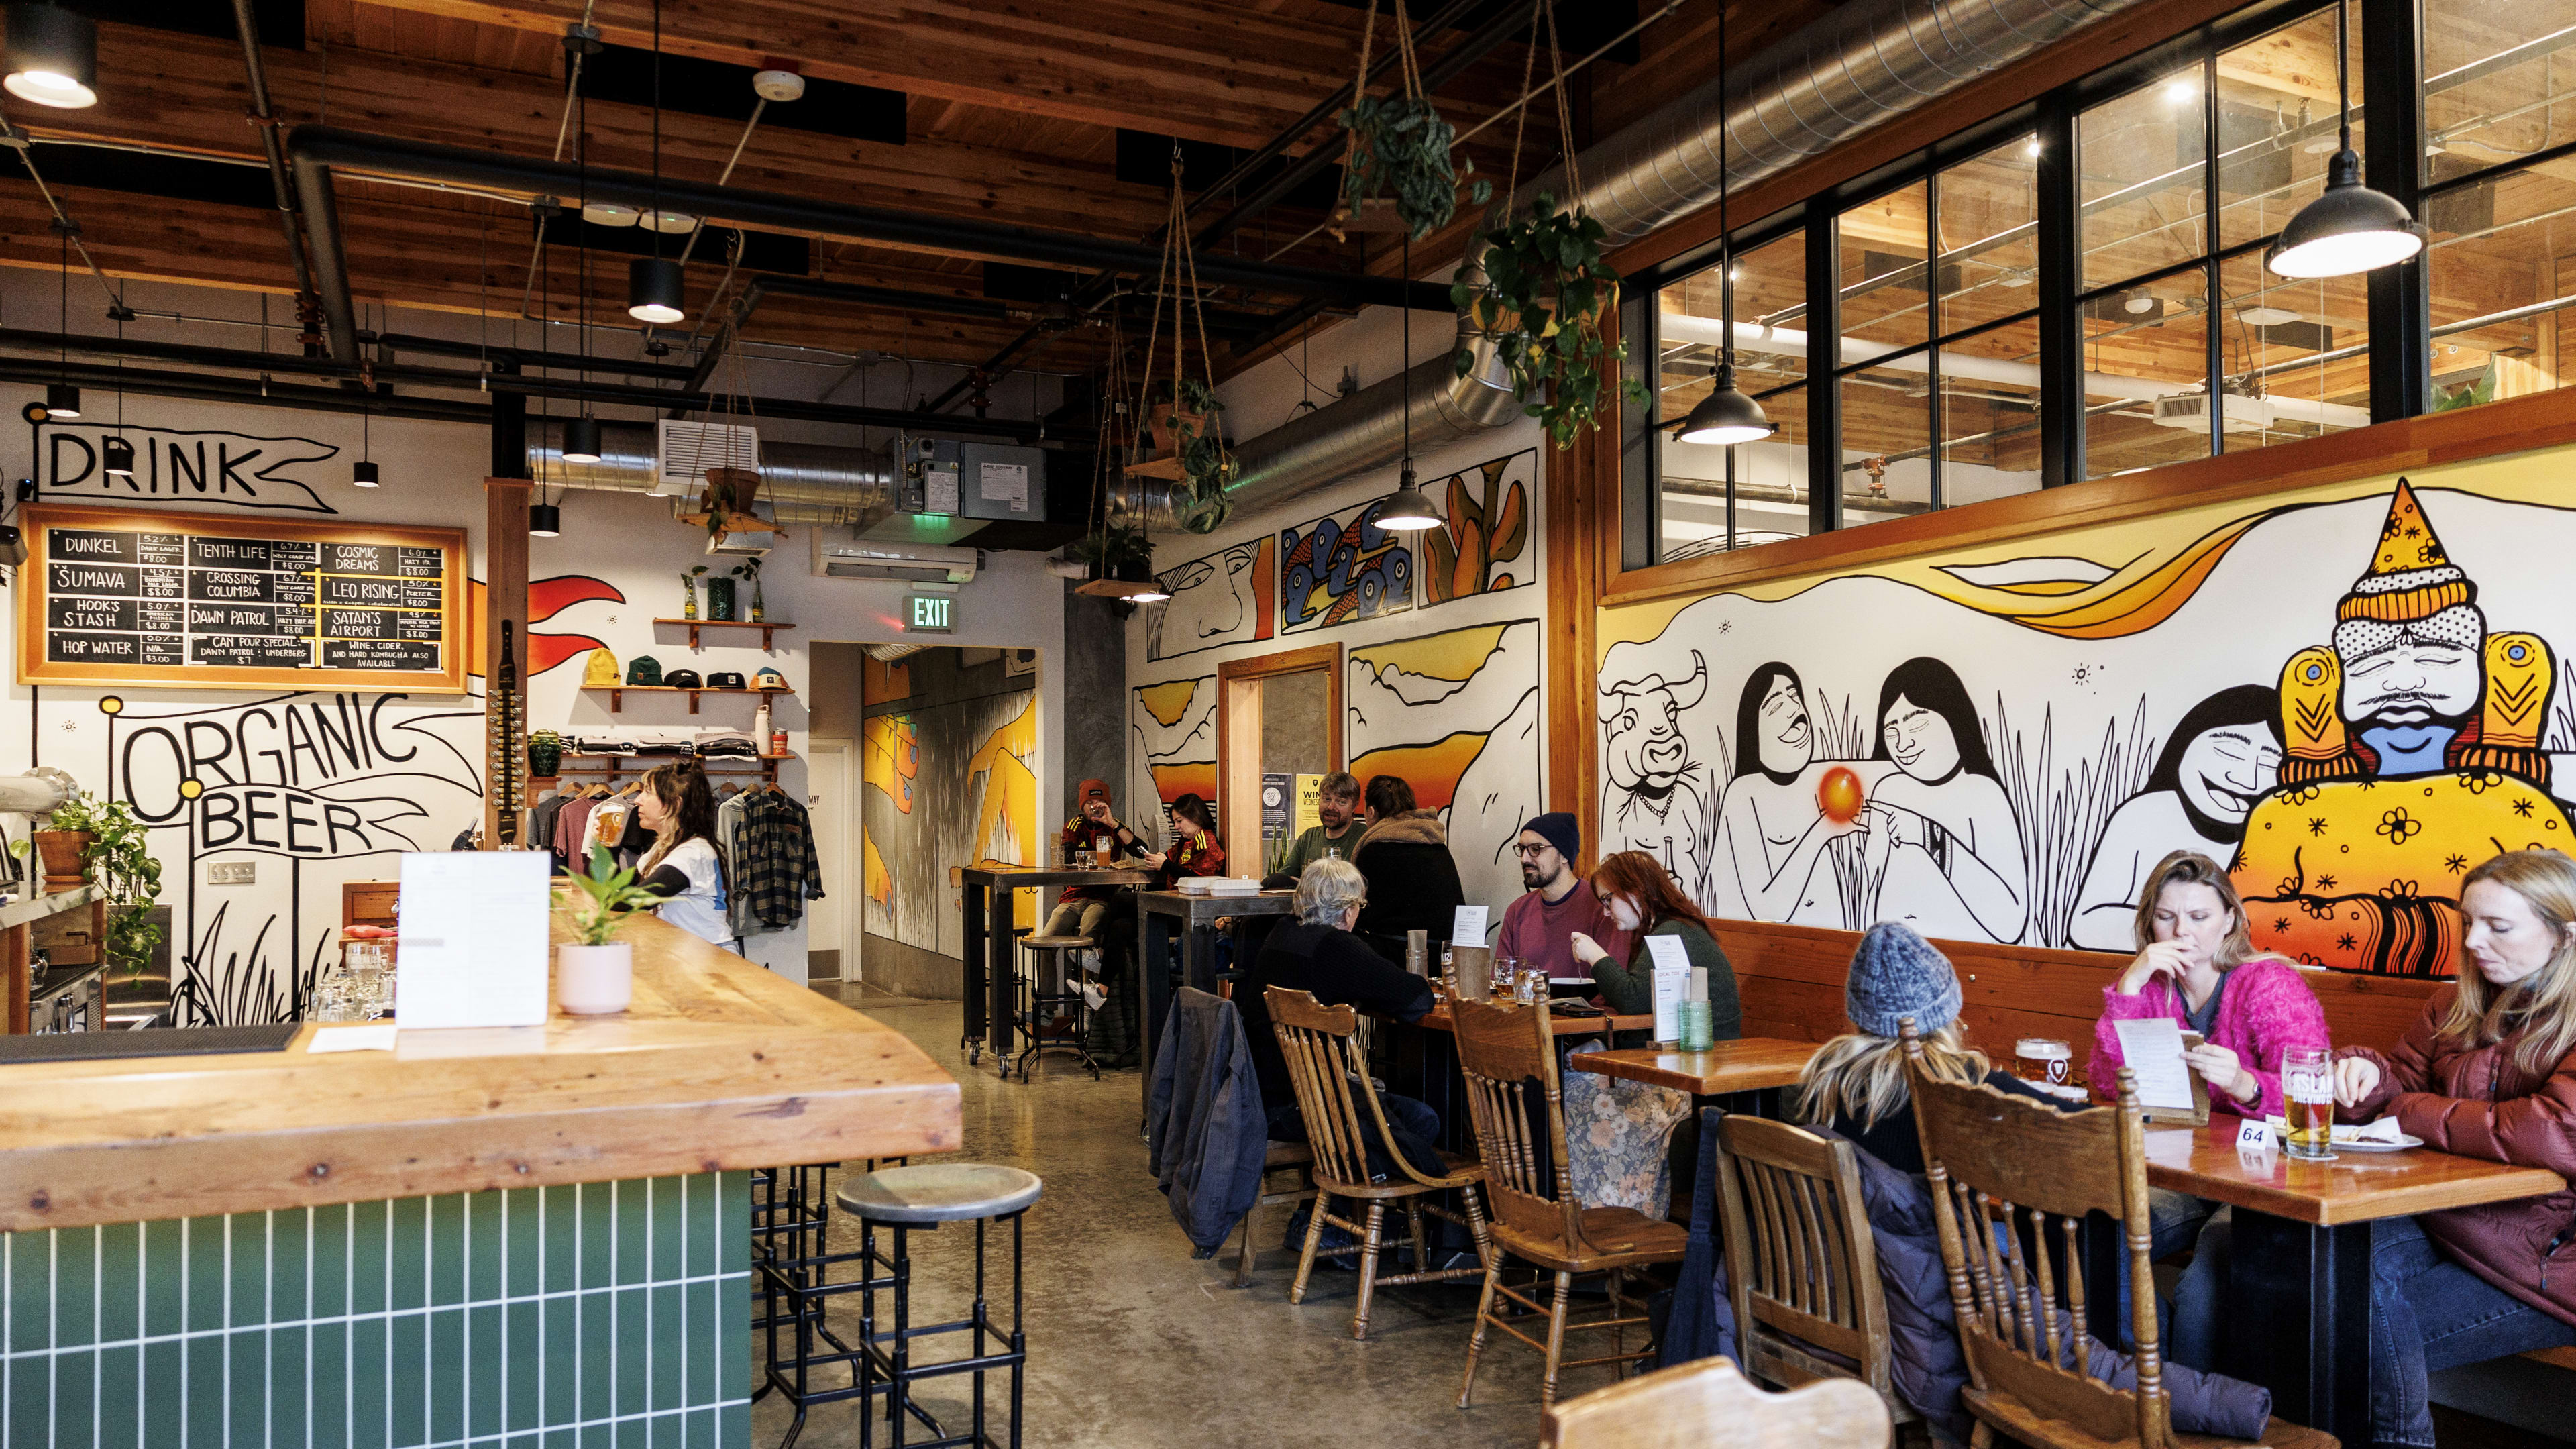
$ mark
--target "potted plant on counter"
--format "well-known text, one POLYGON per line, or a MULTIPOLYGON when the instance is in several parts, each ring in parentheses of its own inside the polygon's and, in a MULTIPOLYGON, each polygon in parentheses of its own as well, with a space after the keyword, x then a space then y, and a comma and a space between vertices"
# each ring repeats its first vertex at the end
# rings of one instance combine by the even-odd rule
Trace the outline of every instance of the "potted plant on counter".
MULTIPOLYGON (((48 892, 77 888, 85 879, 98 887, 107 905, 105 938, 100 945, 110 965, 123 967, 128 975, 139 975, 165 933, 149 919, 159 895, 162 865, 149 849, 148 830, 125 801, 103 801, 84 792, 59 806, 46 818, 46 828, 30 832, 46 873, 48 892)), ((23 854, 27 846, 22 841, 12 847, 23 854)))
POLYGON ((584 898, 571 902, 570 920, 577 942, 557 946, 556 990, 559 1004, 567 1014, 594 1015, 622 1012, 632 999, 632 944, 613 939, 616 932, 641 912, 658 905, 663 898, 638 884, 635 870, 617 866, 606 847, 593 846, 585 869, 573 869, 568 877, 584 898))

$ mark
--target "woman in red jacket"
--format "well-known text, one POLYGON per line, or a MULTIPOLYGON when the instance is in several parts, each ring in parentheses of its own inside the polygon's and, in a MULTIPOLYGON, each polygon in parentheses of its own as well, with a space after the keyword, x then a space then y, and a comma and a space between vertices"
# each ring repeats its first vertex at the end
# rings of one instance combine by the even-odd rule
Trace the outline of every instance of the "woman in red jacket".
MULTIPOLYGON (((2462 889, 2463 958, 2455 984, 2437 994, 2392 1053, 2349 1047, 2336 1054, 2336 1098, 2362 1122, 2393 1111, 2403 1130, 2438 1150, 2576 1176, 2576 861, 2555 850, 2535 849, 2501 854, 2468 873, 2462 889)), ((2531 1350, 2576 1344, 2576 1190, 2383 1222, 2375 1236, 2372 1263, 2373 1443, 2429 1449, 2435 1443, 2427 1396, 2428 1372, 2531 1350)))

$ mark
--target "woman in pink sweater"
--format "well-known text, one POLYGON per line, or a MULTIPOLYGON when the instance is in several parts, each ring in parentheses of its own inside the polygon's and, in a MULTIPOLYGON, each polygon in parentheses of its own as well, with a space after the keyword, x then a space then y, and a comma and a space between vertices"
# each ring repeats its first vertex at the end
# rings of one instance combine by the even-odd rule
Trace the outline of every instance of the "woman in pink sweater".
MULTIPOLYGON (((2296 966, 2275 956, 2253 956, 2247 914, 2225 871, 2206 855, 2181 850, 2164 857, 2147 879, 2137 915, 2138 955, 2106 992, 2088 1077, 2097 1099, 2107 1100, 2124 1060, 2114 1024, 2118 1020, 2164 1017, 2201 1036, 2203 1044, 2186 1052, 2186 1061, 2209 1085, 2213 1109, 2257 1118, 2283 1112, 2281 1065, 2286 1050, 2331 1046, 2321 1007, 2296 966)), ((2223 1327, 2229 1223, 2224 1208, 2187 1194, 2151 1188, 2153 1251, 2158 1259, 2191 1247, 2195 1258, 2176 1289, 2166 1341, 2168 1358, 2198 1369, 2215 1370, 2223 1327)))

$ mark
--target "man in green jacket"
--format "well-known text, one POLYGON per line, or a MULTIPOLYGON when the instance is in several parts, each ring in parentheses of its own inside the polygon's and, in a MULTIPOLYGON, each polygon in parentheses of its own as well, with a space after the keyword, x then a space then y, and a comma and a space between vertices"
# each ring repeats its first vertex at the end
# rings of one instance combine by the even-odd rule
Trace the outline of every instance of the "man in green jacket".
POLYGON ((1293 888, 1309 865, 1333 852, 1346 861, 1352 858, 1362 828, 1357 817, 1361 791, 1358 781, 1347 771, 1335 771, 1324 776, 1320 782, 1317 813, 1320 824, 1303 831, 1293 844, 1278 873, 1282 885, 1293 888))

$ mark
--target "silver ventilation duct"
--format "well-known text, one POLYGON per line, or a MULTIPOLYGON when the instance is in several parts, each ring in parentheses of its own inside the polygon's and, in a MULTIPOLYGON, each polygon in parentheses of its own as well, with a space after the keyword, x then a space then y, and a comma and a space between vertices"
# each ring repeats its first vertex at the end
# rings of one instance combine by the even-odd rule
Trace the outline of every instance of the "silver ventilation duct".
POLYGON ((889 663, 924 651, 932 646, 913 644, 895 644, 877 643, 863 646, 863 652, 869 657, 883 663, 889 663))
MULTIPOLYGON (((1314 484, 1343 478, 1398 460, 1405 451, 1407 378, 1400 373, 1234 447, 1239 474, 1228 495, 1236 509, 1257 510, 1314 484)), ((1461 376, 1450 351, 1416 366, 1410 371, 1411 441, 1417 455, 1504 424, 1523 413, 1493 341, 1461 323, 1459 343, 1473 351, 1475 365, 1461 376)), ((1109 505, 1154 531, 1181 527, 1180 486, 1166 481, 1124 477, 1112 485, 1109 505)))
MULTIPOLYGON (((763 440, 760 450, 760 498, 775 505, 779 522, 812 524, 850 522, 864 512, 885 510, 893 506, 893 474, 885 456, 849 448, 763 440)), ((601 459, 594 463, 567 463, 560 457, 562 417, 529 418, 527 455, 531 474, 550 487, 646 494, 655 488, 657 435, 654 425, 617 422, 603 423, 601 459)))
MULTIPOLYGON (((1731 186, 1740 187, 1766 179, 2066 37, 2086 24, 2130 9, 2143 0, 1845 0, 1831 11, 1752 58, 1728 79, 1732 116, 1719 116, 1715 78, 1598 144, 1579 158, 1587 186, 1579 199, 1605 227, 1609 247, 1631 242, 1717 199, 1719 127, 1726 123, 1731 186)), ((1392 378, 1236 446, 1242 473, 1230 496, 1238 508, 1259 508, 1301 490, 1394 462, 1402 455, 1405 388, 1392 378)), ((1522 414, 1490 341, 1467 331, 1461 337, 1476 347, 1478 366, 1461 379, 1447 356, 1412 369, 1413 436, 1417 453, 1506 423, 1522 414)), ((1167 482, 1128 479, 1113 487, 1112 502, 1154 529, 1177 528, 1176 488, 1167 482)), ((1526 184, 1515 199, 1523 204, 1540 189, 1564 198, 1562 167, 1526 184)))
MULTIPOLYGON (((2131 9, 2143 0, 1848 0, 1748 60, 1728 77, 1732 115, 1720 117, 1716 77, 1588 149, 1578 160, 1585 186, 1579 200, 1606 229, 1605 249, 1628 243, 1715 201, 1720 183, 1717 144, 1721 123, 1726 127, 1728 180, 1735 189, 1766 179, 2040 50, 2094 21, 2131 9)), ((1538 190, 1565 197, 1561 166, 1524 186, 1514 199, 1523 205, 1538 190)))

